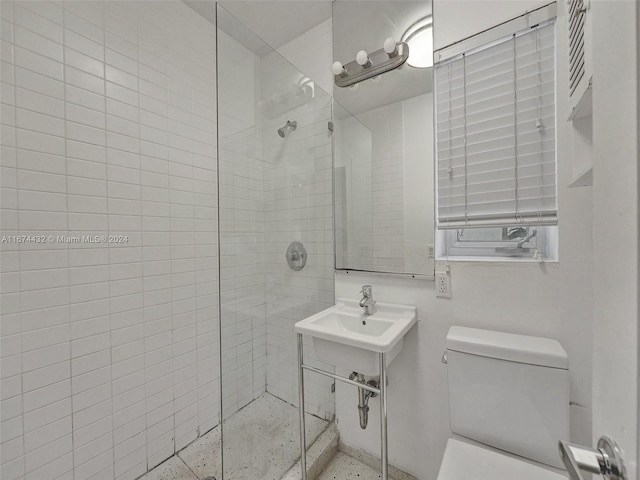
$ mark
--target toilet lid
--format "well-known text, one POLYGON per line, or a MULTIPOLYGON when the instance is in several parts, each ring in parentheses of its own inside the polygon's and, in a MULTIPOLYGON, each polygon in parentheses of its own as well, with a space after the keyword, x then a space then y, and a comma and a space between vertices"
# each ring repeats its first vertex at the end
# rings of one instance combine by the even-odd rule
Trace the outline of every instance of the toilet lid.
POLYGON ((476 446, 449 438, 437 480, 511 480, 515 479, 522 480, 566 480, 566 476, 551 471, 488 449, 476 446))

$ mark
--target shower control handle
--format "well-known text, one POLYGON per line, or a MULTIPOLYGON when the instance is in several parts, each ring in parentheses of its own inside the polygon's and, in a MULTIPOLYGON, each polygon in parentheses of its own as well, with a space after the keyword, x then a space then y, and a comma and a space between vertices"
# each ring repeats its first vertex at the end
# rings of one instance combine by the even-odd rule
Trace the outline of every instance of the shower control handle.
POLYGON ((298 241, 293 241, 288 247, 285 256, 287 262, 290 268, 295 271, 298 271, 304 268, 307 260, 307 253, 305 248, 303 244, 298 241))
POLYGON ((608 436, 603 436, 598 440, 598 449, 593 449, 577 445, 562 441, 559 442, 560 455, 566 467, 571 480, 585 480, 581 472, 593 473, 602 475, 605 480, 627 480, 626 470, 622 458, 621 451, 616 442, 608 436))

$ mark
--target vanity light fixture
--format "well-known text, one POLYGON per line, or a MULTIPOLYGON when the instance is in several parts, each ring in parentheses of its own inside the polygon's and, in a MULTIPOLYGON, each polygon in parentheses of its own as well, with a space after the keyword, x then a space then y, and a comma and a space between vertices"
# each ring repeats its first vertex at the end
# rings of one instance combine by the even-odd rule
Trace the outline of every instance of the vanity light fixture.
POLYGON ((432 16, 428 15, 420 19, 411 25, 405 32, 402 37, 402 41, 410 46, 410 54, 407 63, 411 66, 417 68, 428 68, 433 66, 433 35, 432 37, 433 21, 432 16))
POLYGON ((350 62, 345 65, 338 61, 334 62, 332 66, 335 84, 339 87, 348 87, 363 81, 377 76, 400 67, 406 62, 409 57, 409 45, 404 42, 397 42, 392 38, 387 38, 384 42, 384 47, 368 54, 365 50, 361 50, 357 53, 356 60, 350 62))

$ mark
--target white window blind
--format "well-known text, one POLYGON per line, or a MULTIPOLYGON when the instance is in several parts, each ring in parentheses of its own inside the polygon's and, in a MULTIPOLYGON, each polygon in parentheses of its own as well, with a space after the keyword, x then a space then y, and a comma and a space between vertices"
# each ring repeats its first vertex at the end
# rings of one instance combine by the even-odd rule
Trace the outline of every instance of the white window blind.
POLYGON ((437 208, 439 229, 481 226, 504 226, 518 224, 553 225, 557 223, 556 188, 555 109, 555 35, 553 22, 547 22, 485 46, 437 63, 435 67, 436 102, 437 208))

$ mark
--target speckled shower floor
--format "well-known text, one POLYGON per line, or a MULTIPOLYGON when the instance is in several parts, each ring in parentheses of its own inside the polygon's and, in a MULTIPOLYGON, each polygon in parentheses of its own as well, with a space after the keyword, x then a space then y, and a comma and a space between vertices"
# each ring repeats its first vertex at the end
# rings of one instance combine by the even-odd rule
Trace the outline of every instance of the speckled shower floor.
MULTIPOLYGON (((345 454, 338 452, 322 473, 316 480, 379 480, 381 477, 378 471, 345 454)), ((212 480, 221 476, 215 477, 206 476, 204 477, 198 477, 177 454, 162 464, 142 478, 141 480, 212 480)))
MULTIPOLYGON (((264 394, 228 419, 223 426, 225 438, 225 480, 279 480, 299 458, 299 434, 298 409, 269 394, 264 394)), ((143 477, 141 480, 204 480, 221 479, 220 436, 220 428, 216 427, 143 477)), ((326 427, 328 422, 307 414, 306 420, 307 440, 310 446, 326 427)))

